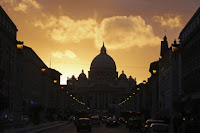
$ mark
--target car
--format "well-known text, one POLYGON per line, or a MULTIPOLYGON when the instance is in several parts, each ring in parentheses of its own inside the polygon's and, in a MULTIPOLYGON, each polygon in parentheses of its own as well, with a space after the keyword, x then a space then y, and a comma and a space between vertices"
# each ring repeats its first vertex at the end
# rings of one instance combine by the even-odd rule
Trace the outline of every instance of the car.
POLYGON ((108 117, 106 123, 106 127, 113 126, 118 127, 118 122, 116 118, 114 117, 108 117))
POLYGON ((129 127, 130 124, 133 120, 133 118, 129 118, 129 119, 125 121, 126 127, 129 127))
POLYGON ((149 129, 148 132, 149 133, 169 133, 169 125, 167 124, 158 123, 154 123, 152 124, 151 124, 149 129))
POLYGON ((28 115, 23 115, 23 121, 25 122, 29 122, 29 119, 28 115))
POLYGON ((102 119, 102 123, 106 123, 107 119, 107 116, 103 116, 102 119))
POLYGON ((91 119, 91 123, 92 125, 96 125, 100 126, 100 121, 99 116, 92 116, 91 119))
POLYGON ((14 122, 14 117, 12 116, 8 116, 8 122, 14 122))
POLYGON ((134 118, 129 121, 129 125, 128 128, 129 126, 129 131, 138 131, 142 132, 142 124, 141 120, 134 118))
POLYGON ((123 124, 125 123, 125 118, 124 117, 120 117, 119 119, 120 123, 124 123, 123 124))
POLYGON ((69 116, 68 121, 71 122, 73 121, 74 116, 69 116))
POLYGON ((150 128, 151 124, 156 123, 161 123, 165 124, 165 121, 164 120, 160 120, 148 119, 145 124, 144 127, 144 131, 145 133, 148 132, 149 128, 150 128))
POLYGON ((79 132, 81 130, 87 130, 91 132, 92 131, 91 122, 89 118, 79 118, 77 122, 77 132, 79 132))

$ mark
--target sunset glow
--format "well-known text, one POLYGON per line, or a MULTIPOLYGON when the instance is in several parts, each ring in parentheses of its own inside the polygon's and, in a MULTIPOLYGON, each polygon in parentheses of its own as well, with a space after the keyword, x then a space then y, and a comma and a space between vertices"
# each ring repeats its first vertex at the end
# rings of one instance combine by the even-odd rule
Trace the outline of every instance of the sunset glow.
POLYGON ((25 45, 32 48, 44 62, 47 66, 57 70, 62 73, 61 80, 61 84, 66 84, 67 77, 71 77, 73 74, 77 78, 83 69, 87 77, 92 60, 100 53, 100 49, 104 43, 107 49, 107 53, 114 59, 117 67, 118 75, 120 75, 123 69, 127 77, 131 76, 140 82, 150 77, 149 66, 151 62, 159 60, 160 54, 160 43, 164 36, 167 35, 169 46, 173 43, 174 39, 178 40, 178 36, 182 29, 188 21, 192 14, 196 11, 200 4, 200 0, 171 0, 167 1, 153 0, 151 2, 148 0, 103 0, 99 1, 95 0, 44 0, 1 0, 0 4, 16 25, 18 29, 17 40, 23 41, 25 45))

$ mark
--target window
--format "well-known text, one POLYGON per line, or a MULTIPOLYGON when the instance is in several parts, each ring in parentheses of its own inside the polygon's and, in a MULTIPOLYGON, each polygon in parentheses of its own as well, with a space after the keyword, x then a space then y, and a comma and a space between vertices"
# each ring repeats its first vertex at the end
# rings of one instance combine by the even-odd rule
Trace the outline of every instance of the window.
POLYGON ((2 40, 0 38, 0 67, 2 63, 1 64, 2 60, 2 40))

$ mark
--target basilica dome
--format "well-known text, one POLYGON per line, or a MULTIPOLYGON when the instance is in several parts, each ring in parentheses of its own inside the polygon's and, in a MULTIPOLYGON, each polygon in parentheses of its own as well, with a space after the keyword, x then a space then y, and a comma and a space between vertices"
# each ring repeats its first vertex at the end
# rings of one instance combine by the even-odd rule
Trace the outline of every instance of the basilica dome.
POLYGON ((87 79, 87 78, 83 70, 81 71, 83 72, 79 75, 78 80, 83 80, 87 79))
POLYGON ((95 57, 92 62, 90 68, 90 70, 107 70, 116 71, 116 65, 113 59, 106 53, 106 49, 103 43, 103 46, 102 46, 100 54, 95 57))
POLYGON ((119 77, 120 80, 127 80, 127 76, 123 73, 125 72, 123 70, 122 73, 119 77))

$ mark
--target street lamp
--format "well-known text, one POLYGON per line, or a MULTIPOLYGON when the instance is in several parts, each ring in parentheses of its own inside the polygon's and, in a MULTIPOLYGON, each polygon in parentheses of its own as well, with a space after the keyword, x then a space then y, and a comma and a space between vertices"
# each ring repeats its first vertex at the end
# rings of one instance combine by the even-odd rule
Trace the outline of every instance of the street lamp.
POLYGON ((17 41, 17 49, 19 50, 23 49, 23 42, 19 41, 17 41))
POLYGON ((179 44, 176 43, 176 40, 174 40, 174 44, 172 44, 172 50, 173 52, 177 52, 179 49, 179 44))
POLYGON ((135 95, 135 92, 133 92, 133 95, 135 95))
POLYGON ((146 84, 146 80, 143 80, 143 84, 145 85, 146 84))
POLYGON ((137 88, 137 91, 141 90, 139 89, 141 88, 137 88))
POLYGON ((128 96, 131 98, 133 96, 128 96))
POLYGON ((43 67, 42 69, 41 67, 41 71, 44 72, 46 71, 46 68, 43 67))
POLYGON ((157 72, 157 70, 153 70, 153 74, 156 74, 157 72))
POLYGON ((56 78, 53 82, 56 84, 57 82, 56 78))

